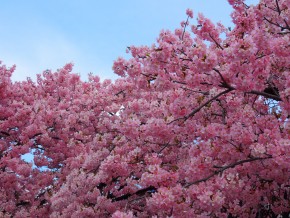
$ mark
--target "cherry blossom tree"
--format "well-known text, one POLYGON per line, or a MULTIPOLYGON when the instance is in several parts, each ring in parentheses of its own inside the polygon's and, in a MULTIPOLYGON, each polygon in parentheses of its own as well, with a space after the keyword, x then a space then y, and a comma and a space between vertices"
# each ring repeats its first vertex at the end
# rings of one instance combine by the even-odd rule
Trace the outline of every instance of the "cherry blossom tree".
POLYGON ((120 58, 114 62, 113 69, 121 77, 114 82, 106 81, 100 82, 98 77, 90 76, 88 82, 82 82, 78 75, 72 73, 72 64, 68 65, 54 73, 47 71, 39 75, 36 83, 29 81, 12 83, 10 77, 14 68, 7 69, 3 64, 0 69, 0 173, 1 181, 0 216, 5 217, 39 217, 198 217, 272 217, 289 215, 290 207, 290 55, 290 0, 261 0, 257 6, 247 6, 243 0, 228 0, 233 8, 232 19, 235 27, 231 30, 219 23, 214 24, 200 13, 197 17, 197 23, 190 25, 190 21, 194 16, 191 10, 185 11, 188 17, 175 32, 163 30, 153 46, 127 47, 133 58, 128 60, 120 58), (24 160, 21 155, 32 153, 34 157, 34 165, 24 160))

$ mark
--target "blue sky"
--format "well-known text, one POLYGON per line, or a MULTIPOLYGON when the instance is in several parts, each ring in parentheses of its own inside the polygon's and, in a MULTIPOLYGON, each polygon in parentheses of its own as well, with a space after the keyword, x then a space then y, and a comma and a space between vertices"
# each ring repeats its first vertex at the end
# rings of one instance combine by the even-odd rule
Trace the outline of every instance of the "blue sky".
MULTIPOLYGON (((2 1, 0 9, 1 30, 0 39, 0 58, 6 66, 17 65, 16 71, 12 77, 14 81, 20 81, 30 77, 35 80, 37 74, 47 69, 55 70, 70 62, 74 63, 74 72, 81 74, 82 78, 86 79, 89 72, 100 76, 102 80, 108 78, 112 79, 116 78, 112 70, 113 61, 120 56, 126 56, 126 47, 132 45, 150 45, 155 42, 161 29, 168 29, 173 30, 178 27, 181 21, 186 19, 185 10, 190 7, 196 15, 199 11, 216 22, 220 21, 227 26, 231 26, 230 14, 232 10, 226 0, 146 0, 141 1, 133 0, 109 0, 105 1, 97 0, 27 0, 23 1, 2 1)), ((246 4, 256 4, 259 0, 247 0, 246 4)))

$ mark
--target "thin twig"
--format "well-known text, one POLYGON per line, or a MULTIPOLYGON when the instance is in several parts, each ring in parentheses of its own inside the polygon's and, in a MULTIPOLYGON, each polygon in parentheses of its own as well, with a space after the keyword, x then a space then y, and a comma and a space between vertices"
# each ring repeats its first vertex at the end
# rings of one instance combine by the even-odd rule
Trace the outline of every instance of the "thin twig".
POLYGON ((186 22, 185 22, 183 31, 181 39, 183 42, 184 35, 186 30, 187 24, 188 26, 189 17, 188 15, 186 22))
POLYGON ((279 14, 280 15, 281 14, 281 10, 279 6, 278 0, 274 1, 276 2, 277 11, 279 14))
POLYGON ((210 38, 214 41, 217 46, 218 47, 223 50, 223 47, 212 37, 210 33, 209 34, 210 38))
POLYGON ((206 177, 202 179, 194 181, 194 182, 189 183, 184 186, 184 188, 187 188, 191 186, 192 185, 197 184, 201 182, 204 182, 208 180, 214 176, 221 173, 226 170, 230 168, 233 168, 244 163, 251 162, 258 160, 263 160, 272 158, 272 156, 268 156, 270 157, 258 157, 242 160, 236 162, 223 167, 215 166, 215 168, 221 168, 218 170, 213 172, 213 173, 206 177))
POLYGON ((169 146, 169 143, 167 143, 156 153, 159 154, 165 149, 165 148, 169 146))

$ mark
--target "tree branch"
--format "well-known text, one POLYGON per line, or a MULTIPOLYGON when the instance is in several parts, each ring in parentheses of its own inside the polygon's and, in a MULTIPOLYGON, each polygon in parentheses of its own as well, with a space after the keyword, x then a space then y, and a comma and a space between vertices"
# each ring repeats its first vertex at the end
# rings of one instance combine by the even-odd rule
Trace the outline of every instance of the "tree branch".
POLYGON ((285 20, 283 21, 287 24, 286 25, 285 27, 277 23, 275 23, 267 18, 265 17, 263 18, 269 23, 282 29, 281 30, 281 31, 288 30, 290 30, 290 28, 288 24, 285 20))
POLYGON ((210 33, 209 34, 210 38, 214 41, 217 47, 223 50, 223 47, 214 39, 210 33))
POLYGON ((224 78, 222 74, 221 75, 220 71, 215 68, 213 68, 214 71, 218 73, 222 80, 221 86, 225 88, 229 88, 232 89, 234 88, 230 86, 224 78))
POLYGON ((217 168, 221 168, 218 170, 213 172, 213 173, 206 177, 202 179, 194 181, 194 182, 189 183, 184 186, 184 188, 187 188, 191 186, 192 185, 197 184, 201 182, 204 182, 208 180, 214 176, 230 168, 233 168, 244 163, 251 162, 258 160, 263 160, 272 158, 272 156, 268 156, 270 157, 256 157, 248 159, 238 161, 234 163, 221 167, 214 166, 217 168))
POLYGON ((195 109, 189 114, 185 117, 185 121, 186 120, 189 118, 193 116, 205 106, 219 97, 233 90, 234 89, 230 89, 230 88, 226 90, 222 92, 221 92, 207 101, 203 104, 199 106, 199 107, 195 109))
POLYGON ((169 124, 173 123, 174 122, 179 120, 183 120, 185 121, 196 114, 198 112, 204 107, 219 97, 233 90, 233 89, 228 88, 230 89, 228 89, 218 94, 207 101, 201 105, 197 108, 195 109, 189 114, 183 117, 179 118, 176 119, 168 123, 169 124))
MULTIPOLYGON (((259 95, 263 96, 267 98, 270 98, 277 101, 282 101, 282 100, 279 95, 275 94, 271 94, 264 91, 263 92, 254 90, 252 90, 248 92, 244 92, 246 93, 259 95)), ((215 68, 213 68, 214 71, 218 73, 222 81, 221 86, 222 87, 227 88, 232 90, 236 90, 236 89, 228 84, 221 73, 220 72, 220 71, 215 68)), ((274 86, 273 88, 275 88, 274 86)))
POLYGON ((112 202, 120 201, 122 200, 126 200, 130 197, 134 195, 142 196, 149 192, 155 192, 158 190, 155 187, 151 186, 149 186, 149 187, 141 189, 136 192, 131 194, 129 193, 122 195, 118 197, 114 197, 112 198, 112 202))
POLYGON ((279 14, 280 15, 281 14, 281 10, 279 6, 278 0, 275 0, 277 9, 277 11, 279 14))
POLYGON ((186 21, 184 25, 183 34, 182 32, 181 40, 183 40, 186 29, 187 26, 189 21, 189 16, 188 16, 186 21))
POLYGON ((264 92, 253 90, 251 91, 245 93, 247 93, 254 94, 266 97, 266 98, 270 98, 277 101, 282 101, 282 98, 281 100, 280 96, 275 95, 264 92))

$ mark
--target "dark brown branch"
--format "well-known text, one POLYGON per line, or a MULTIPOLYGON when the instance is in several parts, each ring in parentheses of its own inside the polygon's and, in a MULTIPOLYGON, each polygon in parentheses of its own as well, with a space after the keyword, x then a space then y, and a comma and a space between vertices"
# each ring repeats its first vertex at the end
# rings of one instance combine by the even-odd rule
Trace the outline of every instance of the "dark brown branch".
POLYGON ((207 101, 203 104, 199 106, 199 107, 195 109, 189 114, 185 117, 185 121, 186 120, 191 117, 193 116, 205 106, 209 104, 211 102, 223 95, 231 91, 232 91, 232 89, 228 89, 226 90, 222 92, 221 92, 212 98, 207 101))
POLYGON ((115 94, 117 96, 122 93, 124 94, 124 90, 123 90, 119 91, 119 92, 115 94))
POLYGON ((282 29, 281 30, 281 31, 288 30, 290 30, 290 28, 288 24, 285 20, 283 21, 287 24, 286 25, 285 27, 277 23, 275 23, 267 18, 265 17, 263 18, 269 23, 282 29))
POLYGON ((185 61, 192 61, 190 62, 194 61, 190 58, 180 58, 180 60, 185 61))
POLYGON ((188 85, 184 82, 176 81, 177 80, 172 80, 173 83, 179 83, 177 84, 188 85))
MULTIPOLYGON (((276 94, 269 93, 265 91, 261 92, 261 91, 252 90, 248 92, 246 92, 244 93, 255 94, 260 95, 266 97, 266 98, 270 98, 277 101, 282 101, 282 100, 279 95, 280 94, 274 93, 276 94)), ((222 80, 221 88, 222 87, 227 88, 233 90, 235 90, 235 88, 231 87, 226 81, 223 76, 220 72, 220 71, 215 68, 212 69, 216 72, 217 72, 222 80)), ((274 89, 276 88, 274 87, 273 87, 274 89)))
POLYGON ((213 172, 213 173, 206 177, 202 179, 194 181, 194 182, 189 183, 184 186, 184 188, 187 188, 191 186, 192 185, 198 184, 198 183, 207 181, 208 180, 216 175, 221 173, 226 170, 230 168, 233 168, 239 165, 249 162, 251 162, 259 160, 263 160, 272 158, 272 156, 268 156, 270 157, 258 157, 242 160, 236 162, 223 167, 215 166, 215 168, 219 168, 219 170, 213 172))
POLYGON ((134 195, 140 196, 144 196, 146 193, 155 192, 158 190, 154 187, 152 186, 149 186, 149 187, 141 189, 136 192, 131 194, 129 193, 122 195, 118 197, 114 197, 112 198, 112 202, 120 201, 122 200, 126 200, 130 197, 134 195))
POLYGON ((282 101, 282 98, 281 100, 280 96, 275 95, 264 92, 253 90, 251 91, 245 93, 247 93, 254 94, 266 97, 267 98, 268 98, 278 101, 282 101))
POLYGON ((28 201, 21 201, 17 203, 16 204, 17 207, 21 206, 25 206, 30 205, 30 202, 28 201))
POLYGON ((233 89, 226 81, 220 72, 220 71, 215 68, 213 68, 214 71, 218 73, 222 80, 221 86, 225 88, 228 88, 233 89))
POLYGON ((45 149, 43 147, 35 146, 35 148, 40 150, 45 151, 45 149))
POLYGON ((10 134, 4 131, 0 131, 0 133, 6 137, 9 137, 10 135, 10 134))
POLYGON ((165 148, 169 146, 169 143, 165 144, 157 153, 158 154, 160 154, 165 148))
POLYGON ((209 34, 210 38, 214 41, 217 47, 223 50, 223 47, 210 35, 212 34, 209 34))
POLYGON ((275 0, 277 9, 277 11, 279 14, 280 15, 281 14, 281 10, 279 6, 278 0, 275 0))
POLYGON ((169 124, 173 123, 174 122, 179 120, 183 120, 185 121, 196 114, 199 111, 204 107, 209 104, 209 103, 213 101, 219 97, 233 90, 234 89, 228 89, 226 90, 222 92, 221 92, 204 103, 197 108, 192 111, 191 113, 186 116, 179 118, 176 119, 168 123, 169 124))
POLYGON ((202 85, 210 86, 214 85, 211 83, 203 82, 199 83, 202 85))
POLYGON ((44 133, 39 132, 41 133, 37 133, 30 137, 29 139, 32 139, 43 134, 44 133))

